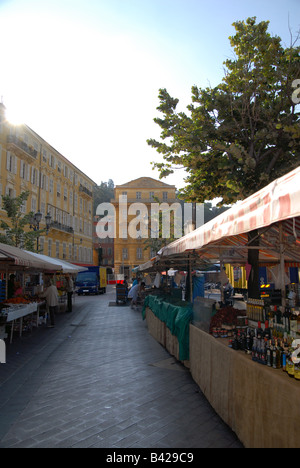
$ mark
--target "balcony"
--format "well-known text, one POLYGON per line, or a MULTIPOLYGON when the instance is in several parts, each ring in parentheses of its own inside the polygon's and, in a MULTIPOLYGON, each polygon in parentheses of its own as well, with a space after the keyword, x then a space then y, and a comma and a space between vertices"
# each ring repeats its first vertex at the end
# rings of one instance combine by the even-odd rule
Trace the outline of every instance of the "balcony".
POLYGON ((81 192, 81 193, 86 195, 91 198, 93 197, 93 193, 81 184, 80 184, 79 188, 79 192, 81 192))
POLYGON ((21 139, 14 135, 9 135, 7 138, 7 147, 8 151, 12 151, 13 152, 19 157, 23 159, 24 157, 26 158, 28 162, 32 162, 32 158, 37 159, 38 153, 32 146, 30 146, 21 139))
POLYGON ((65 232, 69 234, 73 234, 74 233, 74 229, 73 228, 58 222, 59 221, 53 221, 51 224, 51 229, 54 229, 65 232))

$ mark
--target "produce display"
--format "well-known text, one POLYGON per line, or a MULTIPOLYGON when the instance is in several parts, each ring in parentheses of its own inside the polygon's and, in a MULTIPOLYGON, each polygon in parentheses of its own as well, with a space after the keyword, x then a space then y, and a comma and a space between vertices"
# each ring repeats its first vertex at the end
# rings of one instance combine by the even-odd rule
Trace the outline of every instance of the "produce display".
POLYGON ((38 303, 42 301, 42 299, 38 296, 28 296, 24 295, 26 296, 19 296, 15 297, 5 300, 3 304, 6 305, 12 304, 13 305, 18 305, 34 303, 38 303))
POLYGON ((238 325, 243 325, 243 317, 246 312, 229 306, 220 309, 212 318, 210 324, 210 333, 215 337, 222 337, 224 338, 232 336, 234 331, 238 325))

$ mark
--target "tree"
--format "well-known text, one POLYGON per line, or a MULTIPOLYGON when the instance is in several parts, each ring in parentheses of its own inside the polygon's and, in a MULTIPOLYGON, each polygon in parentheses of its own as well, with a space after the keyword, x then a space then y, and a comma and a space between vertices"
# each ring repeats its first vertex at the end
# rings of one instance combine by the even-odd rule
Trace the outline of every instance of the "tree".
POLYGON ((299 165, 300 159, 300 114, 292 97, 294 92, 294 84, 300 77, 300 64, 299 57, 300 47, 296 47, 297 38, 288 48, 284 48, 279 37, 273 37, 267 32, 269 23, 265 21, 256 24, 256 17, 233 23, 236 30, 235 36, 229 38, 235 54, 235 59, 225 61, 225 75, 221 83, 214 88, 203 89, 192 86, 192 103, 187 108, 191 114, 176 113, 178 99, 171 98, 166 89, 160 89, 159 94, 160 104, 157 109, 163 114, 163 118, 153 119, 161 128, 161 141, 150 139, 146 141, 162 155, 165 162, 153 164, 159 169, 161 179, 174 171, 176 167, 184 167, 187 172, 186 186, 180 194, 187 201, 202 202, 222 196, 222 203, 230 204, 248 196, 299 165))
POLYGON ((7 216, 9 219, 9 224, 1 220, 1 229, 5 230, 6 235, 0 233, 0 242, 6 244, 32 251, 36 251, 36 240, 45 230, 31 231, 26 231, 26 226, 30 225, 30 220, 32 219, 33 213, 23 214, 22 209, 24 202, 28 199, 29 193, 28 191, 21 193, 18 197, 14 198, 7 196, 2 197, 3 208, 7 212, 7 216))
MULTIPOLYGON (((235 54, 234 59, 225 61, 225 75, 221 83, 214 88, 201 89, 196 86, 192 87, 192 103, 187 107, 191 115, 175 112, 179 100, 171 97, 165 88, 159 91, 160 105, 158 109, 164 116, 153 120, 162 128, 161 138, 163 142, 150 139, 147 143, 163 155, 164 162, 155 164, 160 171, 161 178, 171 174, 177 166, 185 167, 187 174, 186 185, 181 194, 187 201, 202 202, 222 196, 222 203, 230 204, 251 195, 272 181, 298 166, 300 161, 300 114, 297 110, 297 100, 293 99, 300 75, 299 47, 296 46, 300 33, 288 48, 284 48, 278 35, 273 37, 268 33, 269 22, 264 21, 256 24, 256 17, 233 23, 236 31, 235 36, 229 38, 235 54)), ((258 274, 258 249, 249 250, 248 262, 252 265, 253 274, 249 282, 249 297, 259 297, 258 274)), ((251 231, 248 236, 248 243, 255 247, 259 245, 258 231, 251 231)))
POLYGON ((94 212, 95 214, 98 205, 105 202, 110 202, 114 197, 114 183, 110 178, 108 182, 104 182, 102 181, 100 185, 95 187, 94 190, 94 212))

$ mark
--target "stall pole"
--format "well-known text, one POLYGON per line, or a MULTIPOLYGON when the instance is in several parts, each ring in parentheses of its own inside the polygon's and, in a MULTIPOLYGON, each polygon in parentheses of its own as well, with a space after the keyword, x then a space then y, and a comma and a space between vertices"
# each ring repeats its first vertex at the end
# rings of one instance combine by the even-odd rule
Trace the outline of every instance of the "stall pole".
POLYGON ((284 252, 285 250, 284 245, 283 226, 281 221, 279 224, 279 230, 280 250, 280 283, 281 287, 282 303, 282 307, 286 307, 286 302, 285 281, 285 267, 284 252))
POLYGON ((189 270, 190 286, 190 302, 193 303, 193 286, 192 269, 192 265, 191 258, 189 255, 189 270))

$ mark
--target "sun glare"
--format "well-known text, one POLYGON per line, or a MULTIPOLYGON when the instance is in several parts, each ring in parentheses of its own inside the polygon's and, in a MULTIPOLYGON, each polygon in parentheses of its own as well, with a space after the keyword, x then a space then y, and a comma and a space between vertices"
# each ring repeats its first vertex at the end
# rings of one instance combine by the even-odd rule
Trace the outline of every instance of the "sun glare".
POLYGON ((13 125, 17 126, 25 123, 24 116, 22 112, 20 110, 12 108, 7 108, 6 115, 7 120, 13 125))

